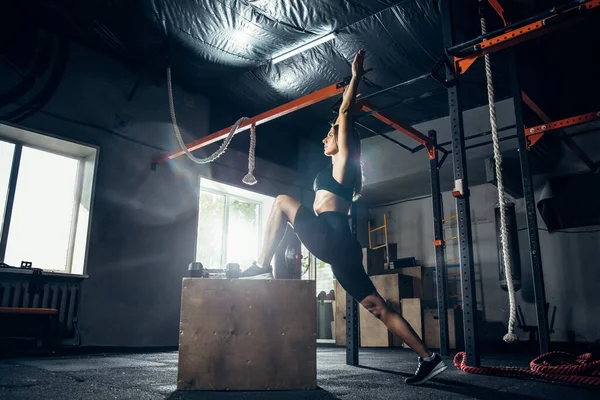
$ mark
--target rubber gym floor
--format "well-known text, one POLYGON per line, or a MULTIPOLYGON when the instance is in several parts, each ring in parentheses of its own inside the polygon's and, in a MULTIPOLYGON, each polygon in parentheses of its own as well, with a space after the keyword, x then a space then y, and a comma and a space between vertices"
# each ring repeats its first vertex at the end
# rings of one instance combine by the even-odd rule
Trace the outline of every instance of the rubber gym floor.
MULTIPOLYGON (((600 389, 596 387, 586 387, 521 379, 475 375, 460 371, 452 363, 452 357, 444 358, 449 366, 445 372, 422 386, 415 387, 406 385, 403 379, 413 374, 417 359, 412 352, 404 349, 360 349, 360 366, 354 367, 345 364, 345 348, 320 345, 317 351, 317 390, 301 391, 239 392, 177 391, 176 386, 178 358, 178 351, 135 353, 129 352, 55 356, 10 358, 0 359, 0 399, 12 400, 31 399, 83 399, 87 400, 102 399, 286 399, 461 399, 591 399, 600 399, 600 389)), ((527 366, 531 358, 523 355, 483 355, 480 364, 487 366, 527 366)))

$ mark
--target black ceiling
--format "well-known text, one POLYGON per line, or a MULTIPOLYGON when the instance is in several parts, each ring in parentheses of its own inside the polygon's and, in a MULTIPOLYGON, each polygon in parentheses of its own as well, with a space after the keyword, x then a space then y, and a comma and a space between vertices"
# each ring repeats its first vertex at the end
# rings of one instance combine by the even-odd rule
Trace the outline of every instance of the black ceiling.
MULTIPOLYGON (((367 94, 429 72, 444 51, 441 30, 440 0, 321 0, 131 0, 14 0, 36 21, 66 32, 76 40, 119 59, 131 70, 157 80, 163 80, 167 63, 171 63, 174 81, 191 91, 202 93, 221 108, 227 108, 227 117, 215 118, 214 129, 224 128, 241 116, 252 116, 337 82, 350 75, 350 63, 358 48, 366 51, 366 67, 371 69, 359 90, 367 94), (334 30, 338 31, 338 38, 275 65, 268 62, 272 57, 334 30)), ((591 50, 600 48, 597 19, 521 45, 518 49, 524 87, 548 114, 559 119, 598 108, 598 65, 591 50)), ((379 107, 402 102, 388 112, 407 123, 413 124, 447 115, 447 92, 432 78, 378 97, 374 101, 379 107)), ((317 140, 323 135, 332 116, 334 98, 262 126, 261 133, 267 141, 276 141, 284 132, 317 140)), ((462 78, 464 108, 471 108, 488 102, 481 59, 462 78)), ((480 34, 477 0, 456 0, 460 11, 455 20, 461 42, 480 34)), ((499 0, 515 22, 566 1, 499 0)), ((509 97, 508 75, 503 53, 492 55, 497 100, 509 97)), ((501 22, 485 1, 489 30, 501 27, 501 22)), ((389 130, 377 121, 368 118, 365 123, 377 132, 389 130)), ((283 154, 276 162, 286 164, 290 158, 283 154)), ((367 130, 360 130, 364 138, 371 135, 367 130)))

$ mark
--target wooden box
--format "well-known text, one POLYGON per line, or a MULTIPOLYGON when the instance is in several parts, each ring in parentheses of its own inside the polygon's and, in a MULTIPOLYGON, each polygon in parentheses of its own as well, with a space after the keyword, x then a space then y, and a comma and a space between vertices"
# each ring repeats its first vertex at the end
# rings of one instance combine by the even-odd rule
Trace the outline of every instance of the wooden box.
MULTIPOLYGON (((427 309, 423 311, 424 317, 425 343, 428 348, 436 349, 440 349, 440 340, 439 336, 440 332, 439 324, 438 311, 437 309, 427 309)), ((462 329, 461 310, 447 309, 448 331, 448 340, 450 349, 457 349, 457 339, 460 346, 463 340, 460 336, 462 329)))
MULTIPOLYGON (((401 313, 403 317, 411 326, 417 335, 423 340, 423 315, 422 310, 421 299, 417 298, 410 298, 408 299, 401 299, 401 313)), ((406 344, 402 343, 402 347, 409 348, 406 344)))
MULTIPOLYGON (((362 347, 398 347, 402 345, 401 338, 390 333, 384 324, 361 305, 359 305, 359 329, 360 335, 359 342, 362 347)), ((370 278, 378 292, 382 297, 390 306, 394 310, 401 313, 401 300, 405 298, 412 298, 413 294, 413 277, 402 275, 390 272, 385 274, 370 276, 370 278)), ((335 341, 336 345, 346 345, 346 292, 337 281, 334 281, 334 286, 336 301, 334 316, 335 334, 335 341)))
POLYGON ((184 278, 182 295, 177 390, 291 390, 316 389, 316 281, 300 280, 255 280, 184 278))
MULTIPOLYGON (((383 323, 362 306, 361 305, 359 310, 360 320, 360 343, 362 347, 385 347, 398 346, 402 343, 399 337, 393 335, 383 323)), ((387 274, 385 275, 378 275, 370 277, 374 285, 378 292, 391 308, 400 313, 400 286, 399 282, 403 279, 397 274, 387 274)))
POLYGON ((393 270, 398 272, 399 274, 412 277, 413 292, 411 297, 423 299, 423 278, 425 275, 425 268, 420 266, 416 266, 414 267, 407 267, 393 270))
MULTIPOLYGON (((361 343, 361 347, 402 347, 409 348, 403 342, 401 338, 390 332, 384 324, 365 309, 361 307, 360 314, 360 330, 361 334, 360 339, 361 343)), ((392 301, 387 302, 394 310, 398 311, 411 326, 418 336, 423 340, 423 318, 421 304, 421 299, 415 298, 409 298, 405 299, 401 299, 399 307, 392 301)))
POLYGON ((346 293, 337 280, 334 280, 335 301, 334 316, 334 337, 336 345, 346 345, 346 293))
POLYGON ((360 334, 360 347, 391 347, 393 343, 393 335, 381 321, 375 317, 367 310, 363 307, 359 305, 359 318, 360 324, 359 328, 360 334))
MULTIPOLYGON (((367 270, 369 275, 374 275, 381 274, 384 270, 390 269, 384 265, 388 262, 385 254, 386 252, 385 246, 374 250, 369 249, 367 258, 368 262, 368 266, 367 270)), ((389 258, 390 264, 397 258, 397 243, 388 243, 389 258)))

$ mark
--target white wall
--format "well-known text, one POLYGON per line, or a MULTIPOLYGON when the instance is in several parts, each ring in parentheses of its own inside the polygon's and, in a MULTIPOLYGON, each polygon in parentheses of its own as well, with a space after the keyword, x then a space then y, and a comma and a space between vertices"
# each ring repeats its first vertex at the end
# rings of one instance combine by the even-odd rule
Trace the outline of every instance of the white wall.
MULTIPOLYGON (((591 342, 600 339, 600 322, 590 316, 600 315, 600 293, 597 289, 600 282, 600 233, 549 233, 541 229, 539 233, 547 301, 551 307, 557 306, 555 326, 550 340, 566 342, 569 329, 575 332, 578 341, 591 342)), ((471 208, 474 262, 476 276, 478 309, 482 310, 486 322, 481 332, 482 341, 499 341, 506 329, 509 313, 508 295, 499 286, 494 210, 497 199, 496 186, 485 185, 471 187, 471 208)), ((415 257, 421 261, 422 266, 435 267, 431 197, 395 205, 370 209, 371 218, 381 224, 384 212, 388 212, 389 240, 398 244, 398 257, 415 257)), ((523 198, 515 201, 516 207, 523 282, 523 287, 517 294, 517 302, 522 306, 527 325, 536 325, 536 319, 529 254, 528 236, 523 198)), ((450 192, 443 193, 445 217, 455 214, 455 202, 450 192)), ((446 223, 445 237, 456 236, 456 228, 446 223)), ((458 256, 453 245, 448 245, 446 259, 458 256)), ((570 229, 570 231, 593 231, 599 227, 570 229)), ((527 333, 517 330, 520 339, 527 339, 527 333)), ((543 220, 538 216, 539 228, 546 229, 543 220)), ((435 293, 430 293, 430 298, 435 298, 435 293)))
MULTIPOLYGON (((417 173, 423 171, 428 171, 429 163, 425 149, 412 154, 386 139, 379 136, 363 139, 362 150, 362 158, 367 185, 390 180, 398 177, 417 173)), ((488 106, 484 106, 463 112, 464 125, 464 134, 467 136, 486 131, 490 129, 488 106)), ((449 117, 445 117, 412 126, 426 136, 429 130, 436 130, 438 143, 446 142, 451 140, 450 124, 449 117)), ((513 102, 511 98, 496 103, 496 109, 498 128, 513 125, 515 122, 513 102)), ((482 158, 491 155, 491 144, 470 150, 468 154, 469 159, 482 158)), ((418 145, 418 143, 399 132, 392 132, 388 136, 412 148, 418 145)), ((501 150, 517 147, 517 141, 513 139, 501 143, 501 150)), ((467 144, 475 144, 491 140, 491 135, 481 139, 472 140, 467 144)), ((512 129, 501 132, 500 137, 514 135, 516 131, 512 129)), ((451 165, 451 156, 447 162, 451 165)), ((448 144, 445 149, 451 149, 448 144)), ((429 181, 424 182, 427 186, 429 181)))

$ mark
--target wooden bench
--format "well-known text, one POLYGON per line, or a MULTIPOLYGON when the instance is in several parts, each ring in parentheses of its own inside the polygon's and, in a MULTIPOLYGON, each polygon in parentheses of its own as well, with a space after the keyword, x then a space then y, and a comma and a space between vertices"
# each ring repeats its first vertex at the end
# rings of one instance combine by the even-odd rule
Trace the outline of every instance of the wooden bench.
POLYGON ((38 347, 43 347, 46 342, 51 341, 54 334, 54 329, 58 314, 58 310, 53 308, 36 308, 14 307, 0 307, 0 338, 31 338, 36 340, 38 347))
POLYGON ((58 314, 58 310, 50 308, 32 308, 10 307, 0 307, 0 314, 19 314, 24 315, 22 314, 31 315, 54 315, 58 314))

